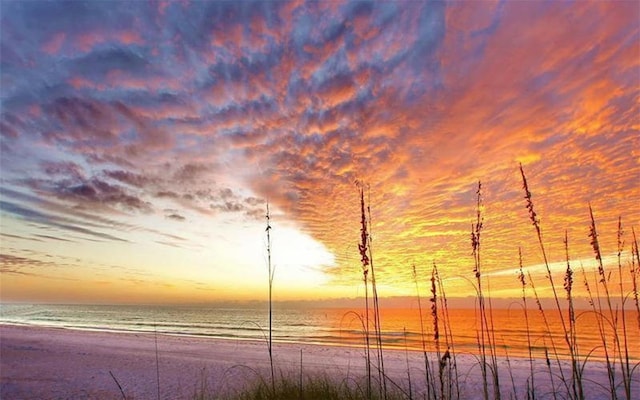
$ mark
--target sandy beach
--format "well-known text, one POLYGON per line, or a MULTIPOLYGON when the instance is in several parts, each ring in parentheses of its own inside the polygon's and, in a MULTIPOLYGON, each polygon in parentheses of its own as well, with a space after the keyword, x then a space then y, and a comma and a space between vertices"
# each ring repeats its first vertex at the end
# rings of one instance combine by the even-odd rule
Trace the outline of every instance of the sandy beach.
MULTIPOLYGON (((193 337, 158 335, 156 352, 156 336, 151 334, 84 331, 30 326, 0 325, 0 398, 5 399, 122 399, 120 390, 111 375, 115 376, 129 399, 156 399, 158 391, 156 361, 157 356, 160 379, 160 398, 165 399, 188 399, 204 387, 213 394, 237 390, 257 379, 257 374, 268 376, 269 361, 265 342, 226 340, 193 337)), ((361 377, 364 373, 364 356, 362 348, 335 347, 306 344, 279 343, 274 345, 274 357, 277 370, 285 375, 299 376, 301 367, 303 376, 326 375, 342 380, 346 377, 361 377)), ((408 385, 407 360, 415 394, 424 389, 423 357, 420 352, 385 351, 385 366, 390 378, 401 385, 408 385)), ((523 395, 525 382, 529 372, 529 362, 523 359, 500 360, 502 393, 512 392, 514 385, 519 396, 523 395), (509 369, 513 375, 512 383, 509 369)), ((457 359, 464 398, 474 399, 481 395, 482 386, 477 360, 473 355, 459 355, 457 359)), ((606 369, 602 363, 590 362, 586 368, 585 379, 589 399, 603 399, 611 397, 600 385, 606 384, 606 369)), ((536 386, 544 398, 551 398, 552 387, 544 361, 540 360, 536 365, 536 386)), ((633 386, 635 393, 640 393, 640 384, 636 376, 633 386)), ((556 376, 554 386, 561 384, 556 376)))

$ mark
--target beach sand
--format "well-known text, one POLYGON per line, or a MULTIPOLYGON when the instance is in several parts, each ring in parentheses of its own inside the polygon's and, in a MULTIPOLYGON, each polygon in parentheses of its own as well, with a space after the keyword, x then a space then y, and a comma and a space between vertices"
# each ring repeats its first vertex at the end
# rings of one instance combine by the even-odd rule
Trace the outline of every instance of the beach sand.
MULTIPOLYGON (((0 325, 0 396, 2 400, 23 399, 123 399, 120 390, 111 374, 117 379, 128 399, 156 399, 158 395, 157 370, 160 376, 160 398, 165 399, 189 399, 204 387, 213 394, 237 390, 260 379, 256 375, 269 376, 269 359, 266 342, 226 340, 181 336, 157 335, 157 354, 156 349, 156 335, 147 333, 129 333, 84 331, 32 326, 0 325)), ((302 376, 324 375, 335 378, 339 382, 348 377, 359 379, 364 375, 364 352, 361 348, 284 343, 274 343, 274 359, 277 373, 298 377, 302 366, 302 376)), ((463 398, 475 399, 482 397, 482 381, 476 356, 464 354, 457 357, 463 398)), ((512 392, 511 371, 518 396, 523 397, 526 379, 529 375, 529 361, 524 359, 512 359, 509 364, 505 359, 499 360, 503 398, 512 392)), ((606 399, 612 397, 600 385, 607 385, 606 368, 602 363, 589 362, 585 371, 588 399, 606 399)), ((384 353, 386 370, 391 379, 402 386, 408 387, 407 358, 405 351, 389 350, 384 353)), ((421 352, 408 352, 408 359, 414 394, 424 390, 424 360, 421 352)), ((536 362, 536 387, 542 398, 552 398, 552 385, 544 359, 536 362)), ((640 394, 640 385, 637 375, 632 387, 636 394, 640 394)), ((561 386, 560 376, 555 376, 553 385, 561 386)))

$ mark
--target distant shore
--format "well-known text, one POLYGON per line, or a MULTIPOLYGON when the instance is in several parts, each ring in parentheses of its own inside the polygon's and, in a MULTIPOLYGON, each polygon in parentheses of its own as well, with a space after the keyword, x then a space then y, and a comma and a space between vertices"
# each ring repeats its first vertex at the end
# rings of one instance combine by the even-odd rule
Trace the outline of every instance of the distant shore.
MULTIPOLYGON (((265 342, 226 340, 137 333, 121 333, 0 324, 0 396, 3 400, 18 399, 82 399, 86 398, 123 399, 112 373, 129 399, 156 399, 158 391, 157 371, 160 377, 160 393, 162 399, 190 399, 203 388, 213 394, 237 390, 259 379, 258 375, 268 376, 269 361, 265 342)), ((348 377, 361 377, 364 373, 364 354, 361 348, 324 346, 308 344, 279 343, 274 345, 275 368, 283 374, 295 376, 324 375, 341 380, 348 377)), ((388 376, 400 385, 408 385, 408 370, 412 376, 413 391, 417 394, 424 386, 424 361, 421 352, 385 351, 385 364, 388 376)), ((530 362, 524 359, 500 360, 503 392, 523 390, 530 362), (509 370, 513 373, 513 386, 509 370)), ((464 379, 463 395, 473 399, 482 387, 476 358, 471 354, 458 355, 458 368, 464 379)), ((601 363, 589 363, 585 373, 590 382, 589 399, 611 398, 597 385, 606 383, 606 367, 601 363)), ((544 361, 539 359, 536 363, 536 386, 551 389, 544 361)), ((636 377, 633 385, 635 393, 640 393, 640 383, 636 377)))

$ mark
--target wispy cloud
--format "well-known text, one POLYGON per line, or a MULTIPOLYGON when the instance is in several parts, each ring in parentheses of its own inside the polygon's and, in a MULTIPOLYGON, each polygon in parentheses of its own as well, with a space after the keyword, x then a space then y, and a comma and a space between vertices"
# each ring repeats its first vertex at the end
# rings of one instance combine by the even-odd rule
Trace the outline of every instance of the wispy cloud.
POLYGON ((30 222, 46 225, 68 231, 82 234, 102 239, 114 241, 127 241, 109 234, 92 230, 81 226, 74 225, 74 222, 68 219, 49 214, 44 213, 28 208, 20 206, 14 203, 4 201, 0 201, 0 209, 4 212, 24 219, 30 222))

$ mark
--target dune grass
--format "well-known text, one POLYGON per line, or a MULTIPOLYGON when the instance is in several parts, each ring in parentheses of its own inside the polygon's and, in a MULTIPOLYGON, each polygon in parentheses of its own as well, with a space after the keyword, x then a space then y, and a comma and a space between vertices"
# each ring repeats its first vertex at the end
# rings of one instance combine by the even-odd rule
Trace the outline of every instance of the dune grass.
MULTIPOLYGON (((202 391, 195 394, 193 400, 271 400, 275 399, 282 400, 380 400, 385 399, 377 392, 367 393, 367 380, 359 381, 352 379, 346 379, 339 381, 327 376, 320 376, 316 375, 300 377, 295 375, 288 377, 282 376, 276 379, 273 385, 268 380, 260 379, 238 391, 220 395, 216 395, 202 391)), ((406 394, 389 388, 385 395, 387 400, 400 400, 408 398, 406 394)))
MULTIPOLYGON (((302 376, 302 358, 298 376, 275 378, 271 338, 272 327, 270 306, 268 347, 272 379, 259 378, 239 392, 216 397, 202 390, 193 397, 198 400, 315 399, 393 400, 397 399, 454 400, 469 398, 500 400, 504 398, 529 400, 548 399, 584 400, 591 398, 585 391, 585 370, 595 351, 603 353, 607 383, 602 389, 612 400, 637 398, 640 394, 632 391, 632 382, 637 382, 640 363, 631 362, 628 346, 633 346, 628 336, 628 327, 631 323, 623 312, 627 303, 633 303, 640 328, 640 309, 638 298, 638 282, 640 275, 640 259, 635 229, 631 228, 632 235, 629 268, 623 262, 624 233, 620 217, 617 230, 618 282, 612 282, 603 262, 593 208, 588 204, 589 237, 598 268, 591 280, 582 267, 583 282, 596 323, 595 328, 602 345, 592 349, 583 349, 578 341, 577 321, 584 312, 576 316, 574 305, 574 269, 571 264, 569 238, 566 232, 563 240, 566 264, 560 287, 555 283, 543 237, 540 220, 535 210, 531 191, 524 169, 520 166, 527 217, 535 232, 534 240, 538 246, 546 268, 546 282, 552 291, 554 307, 560 322, 559 340, 553 333, 546 310, 540 300, 534 279, 522 264, 522 253, 519 247, 515 284, 519 283, 526 330, 528 376, 524 382, 515 382, 509 358, 506 353, 507 370, 500 370, 497 355, 501 345, 496 340, 489 281, 484 275, 480 249, 484 223, 481 182, 476 191, 476 211, 471 224, 471 242, 473 262, 468 272, 474 275, 467 280, 476 291, 476 312, 477 366, 481 375, 480 389, 470 397, 461 396, 461 377, 457 368, 455 350, 444 286, 434 260, 429 277, 420 277, 414 264, 412 271, 415 283, 425 371, 412 377, 407 354, 407 387, 400 386, 385 373, 379 303, 373 266, 373 255, 371 243, 371 205, 366 203, 363 186, 359 186, 360 204, 360 239, 358 245, 364 286, 364 313, 358 315, 362 321, 365 375, 356 380, 352 377, 302 376), (541 337, 530 329, 531 296, 544 323, 544 333, 541 337), (420 278, 430 286, 430 315, 423 315, 419 286, 420 278), (626 270, 633 288, 625 290, 622 279, 626 270), (510 386, 500 383, 500 372, 509 374, 510 386), (540 388, 536 383, 544 380, 542 375, 547 375, 550 387, 540 388), (536 360, 543 360, 546 368, 542 370, 536 360), (421 379, 418 391, 412 384, 421 379), (431 325, 431 334, 427 334, 425 327, 431 325), (430 316, 431 324, 423 323, 430 316)), ((271 301, 272 270, 269 264, 269 297, 271 301)), ((271 228, 268 221, 267 236, 271 228)))

